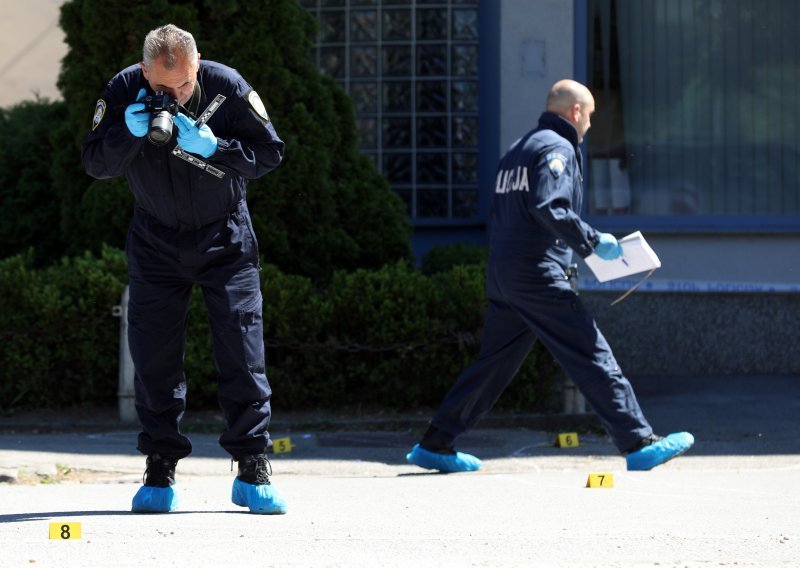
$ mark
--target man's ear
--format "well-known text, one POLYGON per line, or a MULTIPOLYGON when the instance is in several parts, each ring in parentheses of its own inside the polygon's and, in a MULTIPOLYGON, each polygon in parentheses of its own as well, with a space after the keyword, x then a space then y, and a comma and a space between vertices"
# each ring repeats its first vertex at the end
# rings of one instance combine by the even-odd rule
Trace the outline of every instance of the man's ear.
POLYGON ((146 80, 149 80, 149 74, 147 69, 144 63, 142 61, 140 64, 140 67, 144 76, 146 80))
POLYGON ((581 110, 581 106, 579 103, 575 103, 572 107, 572 119, 574 123, 578 123, 580 119, 581 110))

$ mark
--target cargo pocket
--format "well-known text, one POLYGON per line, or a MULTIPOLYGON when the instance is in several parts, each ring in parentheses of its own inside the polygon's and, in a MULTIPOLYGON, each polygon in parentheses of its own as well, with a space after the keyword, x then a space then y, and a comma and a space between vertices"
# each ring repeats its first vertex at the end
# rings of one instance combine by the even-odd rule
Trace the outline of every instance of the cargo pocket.
POLYGON ((240 329, 246 361, 249 368, 257 372, 263 372, 265 364, 265 357, 263 337, 263 325, 262 302, 260 294, 257 300, 252 306, 244 307, 238 310, 239 315, 240 329))

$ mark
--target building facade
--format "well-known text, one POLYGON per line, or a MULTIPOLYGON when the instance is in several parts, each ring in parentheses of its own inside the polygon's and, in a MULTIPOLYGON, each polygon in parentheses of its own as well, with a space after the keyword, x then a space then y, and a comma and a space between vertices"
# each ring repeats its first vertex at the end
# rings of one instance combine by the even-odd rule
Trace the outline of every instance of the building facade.
MULTIPOLYGON (((638 376, 800 374, 800 86, 800 46, 794 30, 800 15, 800 1, 780 0, 296 0, 319 20, 319 38, 312 55, 318 66, 353 96, 362 146, 406 203, 418 257, 435 245, 457 242, 484 245, 497 159, 514 140, 535 125, 549 87, 559 78, 572 77, 592 87, 598 107, 583 149, 586 165, 586 220, 599 229, 620 236, 640 229, 659 255, 663 266, 633 294, 612 308, 610 302, 639 280, 631 279, 600 285, 581 264, 580 287, 627 373, 638 376)), ((6 60, 1 67, 0 105, 6 106, 37 95, 58 98, 55 80, 66 48, 57 21, 61 0, 47 0, 30 9, 20 6, 3 18, 6 60)))
POLYGON ((663 265, 635 294, 611 308, 608 301, 638 282, 636 278, 600 285, 582 264, 580 286, 626 369, 640 375, 800 373, 800 347, 796 320, 800 312, 800 46, 791 27, 800 15, 800 5, 790 0, 362 0, 299 0, 321 23, 315 55, 319 68, 340 83, 355 100, 362 146, 406 203, 418 257, 434 245, 455 242, 484 244, 497 159, 514 140, 535 125, 550 84, 567 76, 589 85, 598 105, 583 151, 586 158, 586 220, 599 229, 621 236, 640 229, 659 255, 663 265))

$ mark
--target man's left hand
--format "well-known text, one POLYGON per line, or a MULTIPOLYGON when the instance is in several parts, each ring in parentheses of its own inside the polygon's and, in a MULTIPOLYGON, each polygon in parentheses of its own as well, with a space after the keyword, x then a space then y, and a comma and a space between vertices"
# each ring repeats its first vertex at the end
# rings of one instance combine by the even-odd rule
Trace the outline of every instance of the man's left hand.
POLYGON ((198 128, 194 126, 194 120, 183 114, 179 113, 175 118, 175 123, 178 128, 178 144, 186 151, 192 153, 208 158, 216 152, 218 143, 216 137, 208 126, 204 124, 198 128))
POLYGON ((617 239, 611 233, 600 233, 598 236, 598 243, 594 249, 594 253, 601 258, 605 260, 612 260, 622 256, 622 247, 618 243, 617 239))

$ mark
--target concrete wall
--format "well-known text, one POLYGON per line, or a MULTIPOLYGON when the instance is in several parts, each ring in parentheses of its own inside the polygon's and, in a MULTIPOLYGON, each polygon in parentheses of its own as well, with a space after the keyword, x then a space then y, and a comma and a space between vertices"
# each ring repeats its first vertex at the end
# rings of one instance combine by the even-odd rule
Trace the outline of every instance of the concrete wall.
POLYGON ((501 77, 500 100, 500 146, 497 152, 498 157, 517 139, 537 124, 539 116, 544 109, 548 90, 558 79, 574 77, 574 52, 573 45, 574 23, 574 9, 572 1, 557 0, 497 0, 501 2, 500 25, 500 71, 501 77))
POLYGON ((595 293, 581 293, 584 301, 594 315, 602 332, 607 339, 624 373, 630 377, 765 375, 785 375, 800 376, 800 336, 797 320, 800 309, 800 294, 757 294, 735 293, 699 294, 687 293, 635 293, 615 306, 609 306, 617 294, 595 293))
POLYGON ((6 107, 24 100, 34 100, 36 95, 53 100, 61 98, 56 85, 61 60, 67 53, 63 32, 58 26, 59 9, 64 0, 37 0, 33 2, 15 2, 11 0, 3 0, 0 10, 0 71, 0 107, 6 107))

